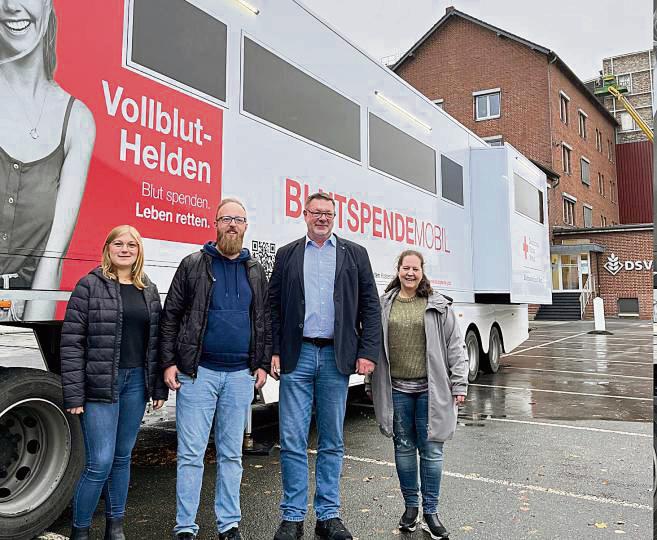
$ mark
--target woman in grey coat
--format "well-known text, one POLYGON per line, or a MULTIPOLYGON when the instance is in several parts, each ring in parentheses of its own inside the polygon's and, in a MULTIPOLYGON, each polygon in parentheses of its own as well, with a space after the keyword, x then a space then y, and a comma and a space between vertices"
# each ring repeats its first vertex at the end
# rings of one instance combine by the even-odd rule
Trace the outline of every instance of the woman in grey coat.
POLYGON ((371 380, 371 388, 377 420, 384 434, 394 438, 396 468, 406 509, 399 522, 400 531, 413 532, 419 520, 420 492, 422 496, 423 518, 422 527, 435 539, 448 538, 448 532, 437 517, 438 501, 442 473, 443 443, 452 437, 456 427, 458 405, 464 402, 467 391, 468 362, 463 338, 449 299, 433 291, 424 271, 424 260, 420 252, 408 249, 399 256, 397 264, 397 275, 388 286, 381 300, 382 312, 383 340, 380 358, 371 380), (419 478, 417 460, 418 452, 420 457, 419 478))

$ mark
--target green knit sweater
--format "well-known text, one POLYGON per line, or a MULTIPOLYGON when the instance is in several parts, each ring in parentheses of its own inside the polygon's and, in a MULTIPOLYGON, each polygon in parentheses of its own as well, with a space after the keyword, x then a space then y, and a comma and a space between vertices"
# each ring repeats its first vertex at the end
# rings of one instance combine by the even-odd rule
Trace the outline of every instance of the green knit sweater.
POLYGON ((409 299, 401 298, 398 294, 392 306, 388 326, 388 344, 391 379, 418 379, 427 377, 426 358, 426 340, 424 322, 424 315, 427 303, 427 298, 416 297, 409 299))

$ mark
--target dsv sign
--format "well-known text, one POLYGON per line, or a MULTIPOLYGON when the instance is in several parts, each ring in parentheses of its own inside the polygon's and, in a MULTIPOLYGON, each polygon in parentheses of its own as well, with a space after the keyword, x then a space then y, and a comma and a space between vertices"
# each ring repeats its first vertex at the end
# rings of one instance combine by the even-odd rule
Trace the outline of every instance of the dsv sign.
POLYGON ((622 262, 613 252, 611 255, 607 257, 607 261, 603 266, 608 272, 614 276, 624 269, 627 271, 641 271, 645 270, 650 271, 653 267, 653 260, 629 260, 622 262))

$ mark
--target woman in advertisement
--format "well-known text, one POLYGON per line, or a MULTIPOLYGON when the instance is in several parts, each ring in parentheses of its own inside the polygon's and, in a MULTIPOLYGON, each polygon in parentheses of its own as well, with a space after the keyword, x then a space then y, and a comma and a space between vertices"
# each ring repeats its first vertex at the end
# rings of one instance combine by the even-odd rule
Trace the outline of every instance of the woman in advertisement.
POLYGON ((143 244, 138 231, 129 225, 115 227, 109 234, 103 248, 101 266, 93 270, 78 282, 69 300, 61 335, 61 363, 64 406, 69 413, 80 415, 85 444, 86 464, 73 497, 73 524, 71 540, 88 540, 92 518, 102 491, 105 495, 106 530, 104 540, 124 540, 123 523, 129 484, 131 455, 148 399, 153 399, 154 410, 161 408, 169 394, 157 361, 157 346, 161 305, 158 290, 143 271, 144 261, 143 244))
MULTIPOLYGON (((8 0, 0 2, 0 278, 13 289, 58 290, 61 274, 61 261, 71 239, 80 207, 95 138, 95 126, 92 114, 84 104, 69 94, 53 80, 56 63, 56 35, 57 21, 52 0, 8 0)), ((26 320, 45 320, 54 318, 55 301, 27 301, 22 318, 26 320)))
POLYGON ((423 527, 433 539, 448 538, 448 532, 438 518, 438 502, 442 473, 443 443, 452 437, 456 427, 458 405, 463 403, 467 392, 468 364, 463 340, 450 300, 433 290, 424 272, 424 260, 420 252, 408 250, 399 255, 396 275, 381 298, 383 334, 382 349, 379 362, 372 376, 371 389, 377 420, 384 434, 393 437, 397 472, 406 509, 399 522, 399 529, 404 532, 413 532, 419 521, 420 493, 423 512, 423 527), (418 452, 420 464, 418 476, 418 452))

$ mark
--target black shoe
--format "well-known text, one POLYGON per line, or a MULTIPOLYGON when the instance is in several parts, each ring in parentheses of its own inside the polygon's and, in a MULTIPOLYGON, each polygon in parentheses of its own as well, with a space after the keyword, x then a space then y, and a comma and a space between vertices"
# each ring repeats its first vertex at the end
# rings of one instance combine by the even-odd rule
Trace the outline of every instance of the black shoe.
POLYGON ((183 532, 178 533, 175 535, 175 539, 178 540, 195 540, 196 536, 192 533, 187 531, 183 531, 183 532))
POLYGON ((106 526, 105 531, 104 540, 126 540, 126 538, 123 529, 123 518, 106 518, 106 526))
POLYGON ((73 526, 71 531, 70 540, 89 540, 90 527, 80 528, 73 526))
POLYGON ((315 534, 321 538, 328 540, 353 540, 353 537, 345 526, 340 518, 332 518, 325 520, 317 520, 315 528, 315 534))
POLYGON ((298 540, 302 538, 304 534, 304 530, 303 521, 289 521, 283 520, 275 533, 274 540, 298 540))
POLYGON ((238 527, 234 527, 222 533, 219 533, 219 539, 222 540, 242 540, 241 534, 240 533, 238 527))
POLYGON ((418 507, 406 507, 404 513, 400 519, 398 528, 403 532, 415 532, 418 521, 419 511, 418 507))
POLYGON ((448 538, 449 534, 438 518, 438 514, 423 514, 424 520, 422 528, 429 533, 432 539, 437 540, 443 540, 448 538))

